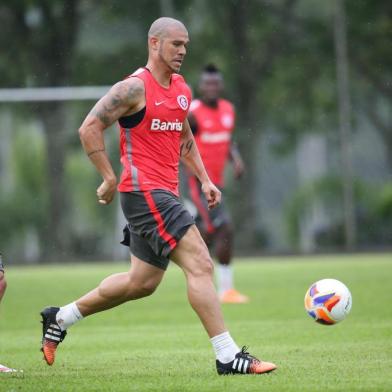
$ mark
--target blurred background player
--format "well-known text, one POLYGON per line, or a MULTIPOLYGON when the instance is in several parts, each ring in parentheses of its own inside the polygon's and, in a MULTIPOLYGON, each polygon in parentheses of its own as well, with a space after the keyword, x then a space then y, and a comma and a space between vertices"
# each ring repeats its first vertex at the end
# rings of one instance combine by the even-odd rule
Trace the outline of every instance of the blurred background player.
MULTIPOLYGON (((7 286, 6 281, 4 275, 4 267, 2 261, 2 256, 0 252, 0 303, 3 297, 7 286)), ((0 373, 5 373, 14 372, 15 370, 0 364, 0 373)))
MULTIPOLYGON (((198 87, 200 95, 200 99, 195 99, 191 104, 188 119, 204 164, 210 179, 222 190, 224 186, 224 171, 228 161, 232 161, 235 178, 240 178, 244 170, 244 165, 238 150, 232 140, 232 135, 235 125, 235 110, 233 104, 221 97, 223 89, 223 77, 219 69, 214 64, 209 64, 202 71, 198 87)), ((214 252, 219 264, 217 271, 217 283, 220 300, 224 303, 245 303, 249 301, 248 297, 235 290, 233 282, 232 256, 233 244, 233 228, 229 212, 222 201, 220 205, 214 209, 208 209, 207 201, 201 191, 200 183, 194 175, 188 173, 189 190, 192 201, 197 208, 198 214, 196 221, 199 229, 208 245, 214 247, 214 252)))

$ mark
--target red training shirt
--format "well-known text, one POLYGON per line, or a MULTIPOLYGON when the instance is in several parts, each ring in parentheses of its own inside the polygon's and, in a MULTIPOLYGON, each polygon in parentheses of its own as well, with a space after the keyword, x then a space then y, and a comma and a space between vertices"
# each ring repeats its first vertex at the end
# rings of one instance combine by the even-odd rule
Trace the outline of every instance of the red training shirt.
POLYGON ((146 191, 156 189, 168 190, 178 196, 178 170, 180 155, 180 138, 191 100, 191 91, 180 74, 172 74, 170 86, 166 88, 159 84, 147 68, 141 68, 128 77, 136 77, 144 81, 146 105, 144 117, 136 126, 127 128, 120 125, 120 153, 123 170, 118 188, 119 192, 146 191))

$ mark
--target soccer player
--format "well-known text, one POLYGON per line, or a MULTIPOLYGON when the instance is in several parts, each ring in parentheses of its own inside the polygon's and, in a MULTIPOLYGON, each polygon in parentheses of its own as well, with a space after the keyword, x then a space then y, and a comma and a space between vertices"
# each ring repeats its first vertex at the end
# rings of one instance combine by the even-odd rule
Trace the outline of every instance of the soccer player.
MULTIPOLYGON (((239 178, 244 170, 244 165, 238 150, 232 140, 232 135, 235 125, 235 112, 233 104, 221 97, 223 86, 223 78, 221 73, 213 64, 206 66, 201 74, 199 84, 200 99, 195 99, 190 106, 188 118, 195 140, 208 175, 212 182, 222 190, 224 186, 224 170, 228 161, 232 161, 235 177, 239 178)), ((198 211, 196 222, 207 244, 215 247, 215 254, 219 263, 217 278, 219 296, 222 303, 245 303, 249 301, 248 297, 234 289, 232 265, 233 230, 230 215, 222 201, 215 209, 208 209, 208 204, 201 190, 201 185, 194 175, 189 174, 188 179, 191 198, 198 211)))
MULTIPOLYGON (((0 303, 4 295, 7 285, 4 275, 4 268, 2 260, 2 256, 0 252, 0 303)), ((6 373, 15 372, 16 370, 5 366, 0 364, 0 373, 6 373)))
POLYGON ((41 313, 43 326, 42 347, 44 358, 49 365, 54 364, 56 349, 65 337, 68 328, 85 317, 114 307, 131 300, 135 300, 152 294, 162 279, 170 259, 183 270, 186 278, 189 302, 199 317, 209 336, 216 355, 216 366, 219 374, 251 373, 259 374, 275 370, 275 364, 260 361, 246 352, 244 346, 241 351, 225 327, 221 310, 213 282, 213 265, 206 246, 191 216, 178 199, 178 167, 180 158, 199 178, 210 209, 219 203, 221 195, 206 173, 186 117, 191 99, 190 89, 178 72, 184 60, 189 40, 187 30, 181 22, 171 18, 159 18, 151 25, 148 35, 148 58, 147 65, 113 86, 107 94, 95 105, 82 124, 79 131, 84 150, 104 180, 97 190, 98 202, 105 205, 112 201, 117 187, 117 180, 105 149, 103 131, 117 120, 120 126, 120 145, 123 170, 118 186, 123 212, 128 222, 123 243, 129 244, 131 253, 131 267, 128 272, 111 275, 102 281, 99 286, 75 301, 62 307, 47 307, 41 313))

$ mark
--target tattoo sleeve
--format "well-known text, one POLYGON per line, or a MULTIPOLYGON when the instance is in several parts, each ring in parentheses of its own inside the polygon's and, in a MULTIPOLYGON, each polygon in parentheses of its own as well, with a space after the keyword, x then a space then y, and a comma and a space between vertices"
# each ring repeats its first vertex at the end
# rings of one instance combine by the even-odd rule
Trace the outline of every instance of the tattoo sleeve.
POLYGON ((137 99, 143 90, 139 85, 131 84, 123 82, 119 82, 111 88, 111 90, 99 101, 97 103, 91 111, 90 114, 96 117, 107 127, 112 124, 125 113, 131 109, 133 104, 135 104, 137 99))
POLYGON ((183 157, 189 154, 192 149, 194 142, 193 140, 188 140, 188 141, 181 143, 180 148, 180 156, 183 157))
POLYGON ((97 149, 87 153, 88 157, 89 157, 97 153, 104 152, 105 152, 105 149, 103 148, 101 149, 97 149))

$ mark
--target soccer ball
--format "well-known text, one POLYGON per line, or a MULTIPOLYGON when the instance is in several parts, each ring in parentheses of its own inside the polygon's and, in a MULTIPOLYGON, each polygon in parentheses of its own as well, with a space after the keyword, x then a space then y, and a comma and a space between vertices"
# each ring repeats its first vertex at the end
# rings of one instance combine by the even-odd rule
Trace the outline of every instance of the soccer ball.
POLYGON ((340 281, 333 279, 323 279, 312 284, 306 293, 304 301, 307 313, 317 322, 326 325, 333 325, 345 319, 351 309, 352 303, 352 297, 350 292, 346 286, 340 281))

